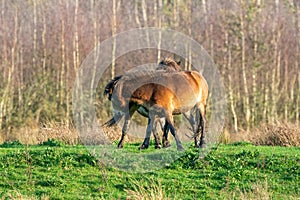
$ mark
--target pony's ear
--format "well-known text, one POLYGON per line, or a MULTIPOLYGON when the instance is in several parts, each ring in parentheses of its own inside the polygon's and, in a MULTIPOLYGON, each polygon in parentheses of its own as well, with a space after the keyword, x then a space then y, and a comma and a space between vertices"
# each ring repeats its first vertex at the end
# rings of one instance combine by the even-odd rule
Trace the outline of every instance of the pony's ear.
POLYGON ((177 65, 179 65, 179 67, 181 63, 180 59, 179 61, 176 61, 177 65))

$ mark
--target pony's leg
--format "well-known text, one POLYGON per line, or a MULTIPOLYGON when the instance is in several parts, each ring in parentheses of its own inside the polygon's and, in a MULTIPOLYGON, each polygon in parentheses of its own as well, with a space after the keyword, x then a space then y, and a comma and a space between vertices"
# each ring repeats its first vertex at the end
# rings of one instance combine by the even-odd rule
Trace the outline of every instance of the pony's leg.
POLYGON ((195 118, 192 113, 191 110, 188 117, 187 113, 182 113, 183 115, 188 121, 192 128, 192 131, 194 135, 193 137, 195 140, 195 146, 197 143, 197 137, 196 139, 197 133, 197 125, 195 119, 195 118))
POLYGON ((150 138, 153 127, 154 121, 149 115, 148 123, 146 131, 146 135, 144 140, 140 147, 138 148, 141 149, 147 149, 149 146, 150 138))
POLYGON ((120 140, 118 144, 118 148, 123 148, 124 138, 127 133, 129 129, 130 121, 130 115, 126 115, 125 118, 125 119, 122 130, 122 135, 120 140))
POLYGON ((202 131, 202 117, 199 107, 196 108, 196 114, 195 112, 197 124, 194 134, 194 144, 196 148, 200 147, 199 137, 200 133, 202 135, 200 132, 202 131))
POLYGON ((197 125, 194 117, 191 113, 190 116, 188 120, 192 128, 193 133, 195 133, 195 132, 197 125))
POLYGON ((191 112, 189 115, 189 117, 187 113, 183 113, 181 114, 185 117, 184 118, 188 120, 192 128, 192 131, 195 132, 195 120, 193 115, 192 114, 191 112))
POLYGON ((164 123, 162 122, 165 122, 165 118, 159 118, 158 122, 159 122, 162 132, 163 132, 164 127, 164 123))
POLYGON ((127 133, 128 132, 131 120, 131 118, 134 113, 137 109, 138 108, 134 105, 129 104, 129 112, 125 114, 125 119, 122 130, 122 135, 120 140, 118 144, 118 148, 123 148, 124 138, 127 133))
POLYGON ((166 119, 169 124, 169 126, 171 133, 175 139, 177 147, 177 148, 179 151, 183 151, 185 149, 182 146, 181 142, 179 138, 176 130, 174 124, 173 117, 172 113, 168 113, 167 115, 166 113, 166 119))
POLYGON ((194 133, 194 143, 195 147, 199 147, 199 143, 198 139, 200 134, 201 128, 201 115, 200 111, 198 107, 196 107, 195 112, 195 119, 196 119, 195 123, 195 127, 193 131, 194 133))
POLYGON ((158 118, 156 121, 155 119, 154 126, 154 127, 152 131, 153 131, 153 135, 155 140, 155 149, 160 149, 161 147, 160 139, 157 131, 157 126, 160 121, 158 118))
POLYGON ((200 148, 206 148, 205 132, 206 117, 205 113, 206 107, 205 105, 201 105, 200 107, 201 121, 200 120, 201 128, 200 144, 200 148))
POLYGON ((198 121, 197 119, 198 124, 196 133, 195 134, 195 147, 205 148, 206 147, 205 132, 205 125, 206 121, 205 112, 205 105, 201 104, 197 106, 196 114, 199 114, 197 115, 198 121), (200 129, 201 131, 200 140, 198 143, 198 137, 200 133, 200 129))
POLYGON ((165 120, 165 124, 163 128, 163 136, 162 140, 163 146, 165 148, 171 147, 170 146, 168 139, 168 133, 170 128, 169 127, 169 122, 168 124, 167 120, 165 120))

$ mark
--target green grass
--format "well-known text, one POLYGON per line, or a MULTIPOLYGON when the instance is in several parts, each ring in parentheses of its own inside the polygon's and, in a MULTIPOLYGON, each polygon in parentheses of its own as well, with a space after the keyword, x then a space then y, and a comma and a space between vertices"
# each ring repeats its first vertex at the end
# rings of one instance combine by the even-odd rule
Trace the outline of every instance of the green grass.
POLYGON ((18 198, 29 199, 116 199, 139 199, 143 197, 150 199, 254 199, 267 197, 271 199, 298 199, 300 195, 300 148, 294 147, 277 147, 255 146, 248 143, 239 143, 231 145, 220 145, 201 158, 198 149, 188 148, 177 160, 175 149, 165 150, 156 150, 152 147, 144 152, 137 151, 138 144, 126 144, 123 150, 109 149, 119 168, 114 168, 109 165, 105 166, 90 153, 85 146, 71 146, 55 141, 50 141, 42 145, 27 146, 17 143, 7 143, 0 145, 0 198, 5 199, 18 198), (141 162, 131 167, 127 160, 143 157, 143 162, 150 154, 150 159, 175 159, 170 163, 163 163, 163 167, 152 166, 155 170, 145 173, 139 173, 142 169, 141 162), (127 169, 122 163, 128 164, 127 169))

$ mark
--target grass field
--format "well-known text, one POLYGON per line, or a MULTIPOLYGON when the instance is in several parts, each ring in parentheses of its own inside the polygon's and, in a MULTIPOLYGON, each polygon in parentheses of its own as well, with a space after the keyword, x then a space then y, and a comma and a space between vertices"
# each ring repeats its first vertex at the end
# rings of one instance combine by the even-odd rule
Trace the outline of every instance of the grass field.
MULTIPOLYGON (((159 169, 145 173, 126 172, 112 167, 105 166, 89 153, 85 146, 73 146, 50 140, 42 145, 26 146, 16 142, 0 144, 0 199, 7 199, 128 199, 259 199, 300 199, 300 147, 281 147, 257 146, 247 143, 237 143, 229 145, 220 145, 211 151, 203 158, 199 158, 199 150, 193 148, 187 149, 179 159, 159 169)), ((123 149, 115 152, 128 151, 132 153, 141 154, 137 149, 137 143, 127 144, 123 149)), ((152 146, 147 152, 163 151, 165 150, 155 150, 152 146)))

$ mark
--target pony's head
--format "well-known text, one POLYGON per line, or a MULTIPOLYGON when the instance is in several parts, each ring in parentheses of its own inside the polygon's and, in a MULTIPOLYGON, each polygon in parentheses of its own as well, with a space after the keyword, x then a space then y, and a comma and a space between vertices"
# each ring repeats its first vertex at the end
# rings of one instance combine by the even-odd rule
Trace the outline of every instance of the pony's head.
POLYGON ((121 80, 122 75, 118 76, 113 79, 105 86, 104 95, 107 96, 110 101, 111 101, 112 93, 113 95, 114 88, 116 84, 119 80, 120 78, 121 80))

